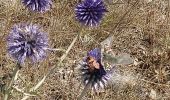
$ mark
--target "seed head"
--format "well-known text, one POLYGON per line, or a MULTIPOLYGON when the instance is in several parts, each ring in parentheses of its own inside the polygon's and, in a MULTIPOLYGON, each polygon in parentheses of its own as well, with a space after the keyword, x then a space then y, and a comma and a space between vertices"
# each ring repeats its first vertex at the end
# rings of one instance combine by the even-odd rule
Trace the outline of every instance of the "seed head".
POLYGON ((22 0, 22 3, 29 9, 33 11, 40 12, 42 13, 46 11, 50 10, 50 9, 52 5, 52 1, 50 0, 22 0))
POLYGON ((103 17, 103 16, 107 10, 106 9, 104 4, 102 0, 84 0, 84 1, 78 4, 75 9, 76 19, 81 23, 87 26, 97 26, 100 22, 103 17))
POLYGON ((46 51, 48 47, 48 38, 46 33, 41 31, 39 26, 31 24, 17 24, 19 25, 14 25, 7 38, 7 45, 8 53, 16 60, 20 63, 24 63, 25 59, 28 58, 32 60, 33 62, 37 62, 45 58, 46 56, 46 51))

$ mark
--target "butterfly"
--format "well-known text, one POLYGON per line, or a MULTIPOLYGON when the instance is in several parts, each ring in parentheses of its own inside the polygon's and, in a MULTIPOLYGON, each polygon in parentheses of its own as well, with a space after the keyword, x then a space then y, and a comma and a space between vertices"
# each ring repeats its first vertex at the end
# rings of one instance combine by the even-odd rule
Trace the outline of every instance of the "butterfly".
POLYGON ((100 69, 100 65, 94 57, 90 56, 88 57, 87 57, 86 61, 90 72, 92 72, 96 69, 100 69))

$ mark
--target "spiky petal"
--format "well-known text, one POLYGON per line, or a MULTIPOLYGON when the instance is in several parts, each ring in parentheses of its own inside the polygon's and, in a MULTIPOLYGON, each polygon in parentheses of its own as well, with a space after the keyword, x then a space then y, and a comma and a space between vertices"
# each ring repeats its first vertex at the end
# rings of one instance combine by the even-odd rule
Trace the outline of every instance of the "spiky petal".
POLYGON ((37 62, 44 59, 46 56, 46 51, 48 47, 48 38, 46 33, 41 31, 40 27, 36 25, 30 24, 25 24, 21 23, 23 24, 14 25, 7 38, 7 45, 8 53, 16 60, 20 63, 23 64, 26 58, 28 58, 32 60, 33 62, 37 62))
POLYGON ((81 23, 87 26, 97 26, 100 22, 103 17, 103 16, 105 13, 107 11, 105 6, 102 0, 84 0, 84 1, 78 4, 75 9, 76 19, 81 23))
POLYGON ((52 5, 52 1, 50 0, 22 0, 22 3, 27 7, 29 7, 27 8, 33 11, 41 12, 41 13, 46 11, 50 10, 50 9, 52 5))
POLYGON ((91 88, 95 91, 96 91, 107 86, 108 81, 111 77, 111 76, 110 72, 108 72, 106 71, 101 63, 101 53, 100 49, 96 48, 97 49, 94 49, 88 52, 87 55, 81 64, 81 66, 80 70, 82 74, 83 83, 86 85, 89 84, 91 84, 91 88))

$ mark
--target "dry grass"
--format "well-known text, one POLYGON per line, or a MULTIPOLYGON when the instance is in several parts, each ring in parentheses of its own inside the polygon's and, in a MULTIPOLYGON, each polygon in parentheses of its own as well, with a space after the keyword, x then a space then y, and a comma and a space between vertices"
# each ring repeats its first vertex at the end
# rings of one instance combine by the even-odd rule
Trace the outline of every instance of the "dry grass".
MULTIPOLYGON (((110 4, 106 1, 108 12, 99 27, 92 29, 85 27, 81 27, 74 17, 74 7, 79 0, 53 0, 54 4, 52 10, 44 14, 32 13, 27 10, 20 4, 20 0, 0 0, 0 52, 0 83, 3 84, 7 83, 10 79, 12 70, 14 69, 15 63, 7 54, 6 47, 6 42, 5 40, 12 26, 17 23, 24 22, 32 22, 41 25, 45 31, 49 33, 50 43, 51 48, 58 48, 67 49, 78 32, 82 32, 82 34, 73 47, 64 61, 62 66, 58 66, 54 72, 48 77, 43 85, 37 90, 38 96, 29 98, 29 100, 75 100, 81 92, 83 88, 78 79, 77 65, 78 63, 86 53, 86 51, 96 47, 100 47, 100 43, 109 36, 113 36, 112 50, 116 54, 127 53, 131 55, 135 60, 134 64, 126 66, 125 65, 117 66, 117 70, 119 70, 118 75, 113 75, 112 85, 102 93, 97 94, 90 92, 83 98, 86 100, 144 100, 149 99, 166 100, 170 100, 170 28, 169 24, 170 17, 169 13, 170 9, 170 4, 169 0, 117 0, 122 4, 110 4)), ((49 52, 49 56, 44 62, 34 65, 28 63, 21 71, 19 75, 19 79, 13 85, 23 90, 28 93, 29 88, 33 87, 52 66, 57 65, 57 61, 61 56, 63 52, 49 52)), ((19 100, 24 96, 16 90, 12 91, 11 100, 19 100)), ((116 0, 105 0, 110 1, 116 2, 116 0)), ((2 98, 4 93, 0 93, 2 98)))

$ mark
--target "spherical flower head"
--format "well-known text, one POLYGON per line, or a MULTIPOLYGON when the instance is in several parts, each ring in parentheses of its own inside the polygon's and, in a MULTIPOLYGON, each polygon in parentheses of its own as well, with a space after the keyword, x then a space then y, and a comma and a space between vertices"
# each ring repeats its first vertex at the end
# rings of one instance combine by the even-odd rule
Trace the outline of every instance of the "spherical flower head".
POLYGON ((50 0, 22 0, 22 3, 27 7, 29 7, 27 8, 33 11, 41 12, 42 13, 46 11, 50 10, 50 9, 52 5, 52 1, 50 0))
POLYGON ((84 58, 86 59, 84 59, 82 64, 81 65, 80 71, 82 72, 82 76, 83 82, 85 85, 90 84, 91 84, 92 89, 95 91, 96 91, 103 88, 107 86, 108 81, 110 78, 110 74, 106 72, 102 64, 101 63, 101 53, 100 49, 96 48, 97 49, 94 49, 87 53, 87 57, 84 58))
POLYGON ((84 1, 78 4, 75 9, 76 19, 81 23, 87 26, 97 26, 100 22, 103 17, 103 16, 105 13, 107 11, 105 6, 102 0, 84 0, 84 1))
POLYGON ((25 24, 21 23, 23 24, 14 25, 7 38, 7 46, 8 52, 14 59, 18 61, 18 63, 23 64, 26 58, 27 58, 31 59, 33 63, 43 60, 46 56, 48 45, 48 38, 46 33, 41 31, 39 27, 37 25, 29 24, 25 24))

